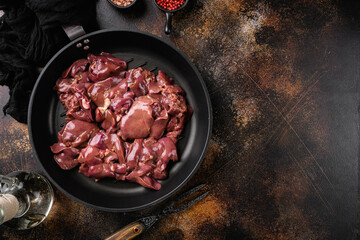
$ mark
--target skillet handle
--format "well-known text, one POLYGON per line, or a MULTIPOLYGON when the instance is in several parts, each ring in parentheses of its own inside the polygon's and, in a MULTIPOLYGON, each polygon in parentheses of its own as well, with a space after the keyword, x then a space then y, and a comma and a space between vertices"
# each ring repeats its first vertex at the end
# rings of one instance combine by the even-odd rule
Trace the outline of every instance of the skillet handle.
POLYGON ((67 26, 63 25, 62 27, 66 34, 70 40, 71 41, 81 36, 87 34, 81 25, 75 25, 67 26))
POLYGON ((171 27, 172 21, 172 19, 173 13, 169 12, 166 12, 166 19, 165 28, 165 32, 166 34, 170 34, 171 33, 172 25, 171 27))
POLYGON ((142 222, 138 221, 136 221, 129 224, 113 234, 105 239, 106 240, 125 240, 132 239, 139 235, 146 230, 145 226, 142 222))

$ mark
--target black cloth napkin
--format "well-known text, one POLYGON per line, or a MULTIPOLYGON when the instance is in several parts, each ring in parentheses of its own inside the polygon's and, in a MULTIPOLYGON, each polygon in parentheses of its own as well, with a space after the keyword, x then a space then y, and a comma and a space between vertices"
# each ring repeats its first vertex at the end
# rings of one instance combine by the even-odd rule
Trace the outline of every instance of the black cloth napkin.
POLYGON ((81 25, 88 31, 96 28, 96 0, 0 0, 0 7, 5 13, 0 22, 0 86, 8 85, 10 97, 8 102, 3 108, 4 114, 9 114, 19 122, 26 123, 27 119, 27 110, 32 89, 36 81, 38 74, 38 68, 43 67, 50 58, 63 46, 69 41, 61 27, 64 25, 81 25))

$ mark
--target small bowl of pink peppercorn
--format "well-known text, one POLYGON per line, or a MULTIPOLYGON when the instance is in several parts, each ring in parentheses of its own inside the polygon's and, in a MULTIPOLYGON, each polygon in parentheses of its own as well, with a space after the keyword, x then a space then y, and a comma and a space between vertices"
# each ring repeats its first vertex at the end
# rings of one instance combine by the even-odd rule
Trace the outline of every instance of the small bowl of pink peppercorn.
POLYGON ((189 0, 154 0, 154 4, 161 10, 165 12, 166 16, 165 31, 166 34, 170 34, 171 32, 171 25, 172 17, 175 12, 180 10, 184 8, 186 5, 188 1, 189 0))

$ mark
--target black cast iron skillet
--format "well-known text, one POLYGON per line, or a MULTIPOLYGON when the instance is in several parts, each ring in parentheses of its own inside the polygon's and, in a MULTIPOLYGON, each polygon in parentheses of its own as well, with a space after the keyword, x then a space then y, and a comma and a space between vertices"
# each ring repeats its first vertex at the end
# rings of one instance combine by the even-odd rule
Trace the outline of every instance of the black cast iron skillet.
POLYGON ((62 48, 47 64, 38 78, 31 97, 28 115, 28 127, 31 144, 35 155, 48 177, 54 185, 76 201, 101 210, 122 212, 138 210, 159 203, 180 189, 193 175, 201 163, 210 139, 212 124, 212 116, 210 99, 205 85, 198 71, 183 53, 159 38, 143 32, 112 30, 101 30, 81 37, 62 48), (108 52, 123 59, 133 59, 129 64, 129 69, 141 65, 146 69, 151 70, 158 69, 162 70, 175 79, 175 83, 181 86, 186 92, 186 99, 194 110, 191 121, 187 123, 182 138, 178 143, 179 162, 169 166, 169 177, 161 181, 162 187, 159 191, 147 189, 137 184, 128 182, 117 182, 112 179, 102 179, 97 182, 78 173, 77 169, 67 170, 62 170, 54 160, 49 146, 57 141, 57 134, 64 122, 64 108, 58 100, 57 95, 53 88, 57 79, 61 75, 62 71, 71 65, 75 60, 86 57, 89 52, 97 54, 103 51, 108 52))

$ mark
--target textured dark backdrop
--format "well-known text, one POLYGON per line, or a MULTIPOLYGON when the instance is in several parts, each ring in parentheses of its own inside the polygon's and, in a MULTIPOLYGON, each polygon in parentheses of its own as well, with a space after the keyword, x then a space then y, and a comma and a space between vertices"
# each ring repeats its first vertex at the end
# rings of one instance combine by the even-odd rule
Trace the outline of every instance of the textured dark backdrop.
MULTIPOLYGON (((286 1, 218 0, 191 0, 186 8, 174 16, 172 35, 166 36, 163 32, 165 17, 149 0, 139 0, 136 6, 126 11, 119 11, 103 0, 99 0, 97 7, 97 18, 100 28, 138 29, 159 36, 172 43, 187 55, 199 70, 207 85, 213 105, 214 119, 213 135, 205 160, 197 173, 184 189, 206 181, 212 190, 211 195, 186 211, 160 220, 152 230, 143 235, 141 239, 348 239, 359 239, 359 126, 360 14, 359 1, 303 0, 286 1)), ((56 189, 54 207, 44 223, 32 230, 19 232, 0 226, 0 236, 4 239, 101 239, 139 217, 148 215, 158 210, 160 206, 134 213, 109 213, 99 211, 80 205, 56 189)), ((8 117, 1 117, 0 122, 0 173, 6 173, 19 169, 24 169, 41 172, 39 165, 33 157, 29 143, 26 125, 20 124, 8 117)), ((6 88, 0 88, 0 105, 4 105, 8 98, 6 88)))

